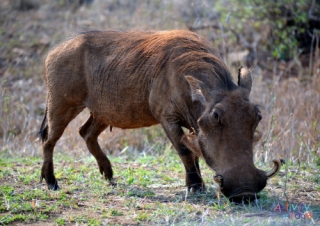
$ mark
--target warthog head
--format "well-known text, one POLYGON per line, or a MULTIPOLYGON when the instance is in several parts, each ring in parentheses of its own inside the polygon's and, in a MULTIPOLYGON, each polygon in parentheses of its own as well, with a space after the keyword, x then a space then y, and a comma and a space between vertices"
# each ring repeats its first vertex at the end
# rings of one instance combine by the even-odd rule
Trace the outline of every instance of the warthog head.
POLYGON ((204 83, 190 76, 185 76, 191 87, 193 101, 198 101, 204 106, 204 110, 198 121, 198 129, 193 133, 186 135, 182 138, 182 143, 184 144, 198 156, 203 158, 206 162, 216 173, 214 179, 220 186, 221 192, 231 200, 237 202, 252 200, 257 197, 257 193, 263 189, 266 185, 267 179, 273 176, 279 171, 281 164, 279 160, 275 159, 273 169, 269 172, 265 172, 256 168, 253 161, 253 143, 260 138, 256 129, 262 117, 258 107, 249 101, 249 95, 251 90, 252 82, 251 76, 248 70, 244 68, 240 68, 238 78, 238 87, 230 91, 220 91, 216 89, 211 89, 204 83))

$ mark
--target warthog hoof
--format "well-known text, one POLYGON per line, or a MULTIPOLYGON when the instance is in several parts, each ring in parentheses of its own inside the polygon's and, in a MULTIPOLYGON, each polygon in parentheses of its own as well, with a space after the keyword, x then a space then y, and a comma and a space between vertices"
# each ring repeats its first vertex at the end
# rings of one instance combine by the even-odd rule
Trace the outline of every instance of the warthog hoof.
MULTIPOLYGON (((60 190, 61 189, 58 184, 56 180, 55 181, 54 183, 47 183, 47 186, 49 190, 55 190, 53 191, 60 190)), ((44 177, 41 175, 40 178, 40 183, 42 183, 44 177)))
POLYGON ((51 190, 55 190, 53 191, 60 190, 61 189, 57 183, 57 182, 54 184, 48 184, 48 189, 51 190))
POLYGON ((206 189, 204 185, 200 184, 196 185, 192 185, 191 187, 188 187, 188 192, 197 193, 202 193, 206 191, 206 189))
POLYGON ((110 186, 115 187, 117 186, 117 182, 116 184, 115 179, 111 178, 109 180, 108 178, 110 186))

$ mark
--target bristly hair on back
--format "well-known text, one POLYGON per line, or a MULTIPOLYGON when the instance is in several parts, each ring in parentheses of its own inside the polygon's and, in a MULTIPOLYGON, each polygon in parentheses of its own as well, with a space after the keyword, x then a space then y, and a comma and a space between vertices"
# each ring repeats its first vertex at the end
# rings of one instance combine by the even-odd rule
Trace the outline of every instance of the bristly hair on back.
POLYGON ((232 77, 226 66, 212 46, 210 42, 196 33, 185 30, 153 31, 139 31, 133 30, 121 31, 114 30, 110 31, 89 31, 81 33, 89 40, 94 37, 95 42, 89 42, 99 46, 99 40, 107 40, 105 44, 109 45, 112 50, 112 57, 107 65, 103 65, 107 68, 101 68, 106 76, 111 76, 115 74, 115 70, 121 69, 123 73, 134 73, 154 75, 158 75, 160 72, 169 61, 175 65, 176 69, 176 75, 179 76, 190 74, 200 74, 203 76, 214 76, 215 80, 219 82, 219 87, 229 89, 233 86, 232 77), (110 43, 107 36, 112 36, 110 43))
POLYGON ((224 85, 228 88, 232 79, 227 68, 210 43, 204 38, 195 33, 188 31, 180 30, 164 31, 156 32, 148 38, 138 48, 143 49, 143 55, 150 55, 157 54, 155 72, 156 74, 169 59, 178 66, 176 72, 178 76, 189 74, 200 73, 208 75, 208 76, 213 75, 216 79, 220 80, 220 85, 224 85))

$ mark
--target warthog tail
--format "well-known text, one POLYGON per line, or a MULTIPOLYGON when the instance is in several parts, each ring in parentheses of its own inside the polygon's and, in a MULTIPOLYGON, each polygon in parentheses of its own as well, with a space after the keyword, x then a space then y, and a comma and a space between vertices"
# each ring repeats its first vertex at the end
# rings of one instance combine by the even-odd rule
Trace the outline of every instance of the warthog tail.
POLYGON ((47 105, 46 107, 44 116, 40 129, 39 134, 42 141, 43 142, 47 139, 48 135, 48 131, 47 118, 47 105))

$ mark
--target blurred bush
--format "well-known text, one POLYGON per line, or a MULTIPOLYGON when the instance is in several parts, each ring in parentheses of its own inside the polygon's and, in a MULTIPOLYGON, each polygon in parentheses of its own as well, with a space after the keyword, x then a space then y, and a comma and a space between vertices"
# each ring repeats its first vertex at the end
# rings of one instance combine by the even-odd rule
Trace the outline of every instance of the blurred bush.
MULTIPOLYGON (((275 59, 289 60, 302 53, 308 53, 316 48, 315 36, 320 29, 320 1, 312 0, 283 0, 275 1, 253 0, 219 0, 217 1, 208 1, 208 5, 213 5, 216 12, 215 15, 218 20, 214 20, 210 19, 209 26, 221 29, 223 28, 225 33, 231 33, 235 36, 237 43, 248 48, 256 48, 259 42, 259 49, 269 51, 275 59)), ((208 12, 206 17, 211 18, 208 12)), ((197 29, 197 25, 192 28, 197 29)), ((209 9, 203 9, 204 12, 209 9)))

